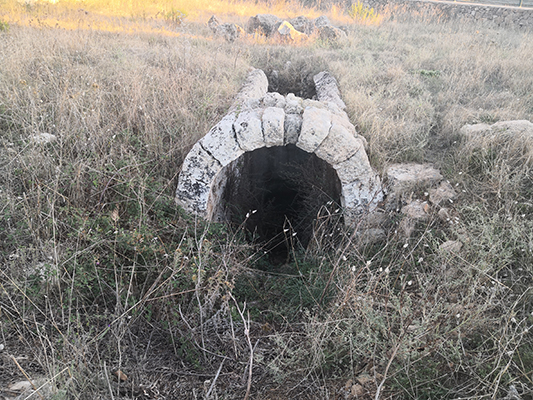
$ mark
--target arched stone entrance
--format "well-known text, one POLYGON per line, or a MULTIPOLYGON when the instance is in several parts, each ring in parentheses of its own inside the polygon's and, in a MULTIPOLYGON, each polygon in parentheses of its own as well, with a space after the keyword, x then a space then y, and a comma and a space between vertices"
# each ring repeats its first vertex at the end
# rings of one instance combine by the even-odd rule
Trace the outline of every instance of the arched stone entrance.
MULTIPOLYGON (((370 165, 365 149, 366 140, 356 132, 344 110, 345 106, 340 96, 336 81, 328 72, 321 72, 314 77, 317 100, 303 99, 290 94, 284 96, 278 93, 267 92, 268 80, 263 71, 255 69, 249 75, 235 102, 226 116, 192 147, 182 166, 176 195, 177 203, 189 211, 209 220, 223 221, 228 219, 228 186, 232 181, 241 177, 252 154, 259 150, 264 158, 270 151, 278 153, 278 158, 304 159, 301 152, 308 153, 323 161, 336 176, 330 174, 330 180, 337 178, 340 188, 337 196, 343 209, 345 223, 351 225, 356 223, 362 213, 373 210, 383 198, 380 179, 370 165)), ((330 197, 335 201, 336 194, 332 192, 330 197)), ((290 197, 290 187, 285 194, 290 197)))

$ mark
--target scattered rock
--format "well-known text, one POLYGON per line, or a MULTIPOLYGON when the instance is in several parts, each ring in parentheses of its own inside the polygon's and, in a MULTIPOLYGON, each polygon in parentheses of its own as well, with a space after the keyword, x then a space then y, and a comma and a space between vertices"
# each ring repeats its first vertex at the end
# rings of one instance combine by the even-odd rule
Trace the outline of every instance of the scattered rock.
POLYGON ((371 245, 383 241, 386 237, 386 233, 384 229, 378 228, 369 228, 361 230, 358 236, 359 244, 363 246, 371 245))
POLYGON ((319 37, 322 41, 327 42, 331 44, 340 44, 343 40, 347 38, 346 33, 340 29, 330 25, 325 25, 327 26, 322 26, 318 28, 318 33, 319 37))
POLYGON ((226 41, 231 43, 235 41, 236 39, 245 35, 244 29, 238 25, 231 23, 222 23, 216 16, 212 16, 208 22, 208 26, 215 35, 223 37, 226 41))
POLYGON ((419 200, 415 200, 401 208, 401 212, 405 214, 405 218, 401 221, 399 226, 400 230, 406 238, 410 237, 414 230, 417 222, 422 221, 426 221, 429 217, 429 206, 427 202, 419 200))
POLYGON ((45 144, 54 142, 58 139, 55 135, 47 133, 40 133, 30 137, 31 142, 38 144, 45 144))
POLYGON ((442 207, 438 212, 438 217, 444 222, 449 221, 452 216, 450 211, 448 208, 442 207))
POLYGON ((440 182, 443 178, 439 171, 431 165, 427 164, 393 164, 386 170, 386 175, 390 192, 400 195, 413 190, 417 187, 430 187, 435 185, 440 182))
POLYGON ((34 389, 33 388, 32 383, 28 381, 20 381, 10 385, 8 388, 9 391, 22 393, 23 392, 34 389))
POLYGON ((331 24, 327 16, 321 16, 319 17, 318 17, 313 20, 313 25, 316 27, 314 28, 318 28, 326 26, 331 26, 331 24))
POLYGON ((126 374, 124 373, 119 369, 120 370, 115 371, 115 375, 119 381, 123 382, 127 381, 128 378, 126 374))
POLYGON ((281 42, 288 43, 301 42, 307 40, 308 38, 307 34, 301 32, 297 30, 287 21, 283 21, 276 31, 273 33, 272 37, 279 39, 281 42))
POLYGON ((365 389, 360 384, 356 384, 351 386, 351 395, 357 397, 355 398, 363 396, 365 393, 365 389))
POLYGON ((450 183, 446 181, 442 181, 438 188, 434 189, 430 189, 429 194, 429 199, 432 204, 436 205, 440 205, 441 203, 448 202, 454 199, 456 195, 455 191, 450 183))
POLYGON ((280 18, 274 15, 270 14, 258 14, 258 15, 251 17, 248 21, 246 25, 246 32, 250 34, 260 33, 268 37, 275 31, 282 22, 280 18))
POLYGON ((419 200, 416 200, 404 206, 401 210, 401 212, 411 219, 416 220, 427 220, 429 216, 429 206, 427 202, 419 200))
POLYGON ((216 32, 216 34, 223 37, 227 42, 232 43, 237 39, 244 36, 245 32, 243 28, 238 25, 231 23, 225 23, 218 26, 216 32))
POLYGON ((304 16, 299 16, 297 17, 289 20, 288 22, 298 31, 304 33, 308 35, 312 34, 314 32, 315 26, 313 22, 308 18, 304 16))
POLYGON ((481 135, 494 134, 496 135, 504 133, 521 134, 533 135, 533 123, 526 120, 515 120, 511 121, 499 121, 492 125, 484 124, 480 124, 466 125, 461 128, 460 133, 467 136, 476 135, 481 135))
POLYGON ((460 241, 450 241, 452 240, 442 243, 439 247, 439 251, 449 253, 458 253, 461 249, 463 245, 460 241))
POLYGON ((366 374, 360 374, 356 379, 360 385, 366 385, 366 384, 374 382, 374 380, 370 375, 366 374))
POLYGON ((209 19, 209 20, 207 24, 211 31, 214 32, 215 32, 217 27, 223 23, 214 15, 209 19))

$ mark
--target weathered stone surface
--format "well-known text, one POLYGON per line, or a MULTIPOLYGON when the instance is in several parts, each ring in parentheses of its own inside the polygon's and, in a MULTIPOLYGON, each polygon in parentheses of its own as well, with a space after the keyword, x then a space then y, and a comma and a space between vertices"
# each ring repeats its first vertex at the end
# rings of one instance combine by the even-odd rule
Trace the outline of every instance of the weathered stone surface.
POLYGON ((301 132, 296 145, 303 150, 311 153, 315 151, 329 133, 331 125, 331 113, 326 110, 313 107, 309 107, 304 110, 301 132))
POLYGON ((208 22, 208 26, 213 33, 217 36, 220 36, 230 43, 235 41, 236 39, 245 35, 245 32, 243 28, 233 23, 222 23, 217 17, 213 15, 208 22))
POLYGON ((459 253, 462 248, 463 244, 459 241, 456 241, 450 240, 443 243, 439 246, 439 251, 443 252, 444 253, 459 253))
POLYGON ((268 90, 268 80, 264 72, 259 69, 253 69, 248 75, 246 80, 242 88, 236 97, 236 99, 229 112, 231 112, 246 105, 249 109, 251 106, 250 102, 259 105, 260 100, 264 97, 268 90))
POLYGON ((370 165, 367 154, 366 154, 363 147, 347 160, 338 164, 332 165, 337 172, 339 179, 343 184, 352 182, 362 177, 371 176, 375 176, 375 173, 370 165))
POLYGON ((275 29, 281 24, 282 20, 276 16, 271 14, 259 14, 252 17, 248 20, 246 27, 246 31, 251 34, 258 32, 263 34, 269 37, 275 29))
POLYGON ((298 16, 298 17, 290 19, 289 22, 297 31, 304 33, 308 35, 313 33, 314 29, 314 23, 308 18, 304 16, 298 16))
POLYGON ((439 171, 431 165, 427 164, 393 164, 387 169, 386 174, 388 181, 389 190, 394 193, 399 195, 412 190, 417 186, 423 186, 428 187, 433 186, 440 182, 443 178, 439 171))
POLYGON ((411 219, 416 220, 427 220, 429 217, 429 204, 425 201, 415 200, 401 208, 401 212, 411 219))
POLYGON ((346 39, 347 37, 346 33, 342 30, 333 26, 328 25, 326 26, 322 26, 318 28, 319 38, 324 41, 334 44, 338 44, 342 41, 346 39))
POLYGON ((245 151, 251 151, 265 146, 263 135, 261 118, 257 111, 253 110, 246 110, 239 114, 234 124, 234 128, 240 148, 245 151))
POLYGON ((296 144, 301 131, 302 123, 303 119, 301 115, 297 114, 286 114, 285 119, 285 131, 284 144, 296 144))
POLYGON ((332 113, 332 124, 340 125, 341 126, 348 131, 354 136, 363 141, 365 145, 365 149, 367 144, 367 143, 366 139, 362 136, 356 133, 355 127, 353 125, 349 120, 347 115, 343 111, 341 115, 339 115, 332 113))
POLYGON ((209 133, 200 140, 202 147, 207 151, 212 154, 215 159, 223 166, 225 166, 243 154, 245 152, 240 147, 235 137, 235 134, 233 126, 236 120, 236 115, 232 113, 227 115, 216 125, 209 131, 209 133))
POLYGON ((214 33, 216 32, 216 28, 223 23, 214 15, 209 19, 209 20, 207 24, 210 30, 214 33))
POLYGON ((225 23, 220 25, 216 29, 216 35, 223 37, 227 42, 232 43, 237 39, 245 36, 245 32, 243 28, 233 23, 225 23))
POLYGON ((286 97, 286 101, 285 112, 288 114, 299 114, 303 113, 304 108, 302 104, 303 102, 301 98, 295 96, 293 93, 289 93, 286 97))
POLYGON ((266 93, 262 100, 262 103, 264 107, 274 107, 285 108, 286 104, 286 100, 285 97, 280 94, 276 92, 268 92, 270 93, 266 93))
POLYGON ((330 26, 331 24, 327 16, 322 16, 315 18, 313 21, 313 25, 317 28, 319 28, 325 26, 330 26))
POLYGON ((337 105, 341 110, 345 110, 346 106, 341 98, 340 93, 336 79, 327 71, 323 71, 313 77, 313 80, 315 84, 317 96, 318 100, 322 102, 331 102, 337 105))
POLYGON ((378 204, 383 200, 383 193, 381 189, 381 183, 378 176, 365 175, 354 181, 342 185, 342 191, 341 202, 344 209, 346 223, 350 225, 358 221, 361 215, 366 212, 371 211, 376 208, 378 204))
POLYGON ((363 150, 364 152, 364 143, 356 137, 342 125, 334 123, 331 126, 329 134, 319 147, 316 149, 315 154, 320 158, 333 165, 338 164, 349 159, 352 156, 358 151, 363 150))
POLYGON ((297 30, 287 21, 283 21, 277 29, 277 30, 273 32, 272 36, 285 43, 290 43, 306 41, 308 38, 307 34, 301 32, 297 30))
POLYGON ((177 203, 187 210, 191 212, 203 215, 206 211, 211 183, 217 174, 222 169, 222 165, 214 158, 204 150, 201 144, 197 142, 188 154, 183 163, 178 184, 176 196, 177 203))
POLYGON ((405 237, 410 237, 414 230, 417 222, 422 221, 426 221, 429 217, 429 206, 427 202, 419 200, 415 200, 404 206, 400 211, 406 216, 400 223, 399 228, 400 232, 402 232, 405 237))
POLYGON ((430 189, 429 194, 429 199, 432 204, 436 205, 440 205, 441 203, 448 202, 456 197, 456 193, 451 184, 446 181, 442 181, 438 188, 434 189, 430 189))
POLYGON ((278 146, 284 146, 284 139, 285 127, 284 129, 285 113, 283 108, 271 107, 267 107, 264 111, 262 118, 262 122, 264 141, 267 147, 278 146))
POLYGON ((57 136, 52 134, 46 133, 39 133, 30 137, 30 141, 33 143, 40 144, 44 144, 51 143, 57 141, 57 136))
POLYGON ((471 135, 490 134, 498 135, 496 134, 509 133, 518 135, 526 133, 525 134, 533 136, 533 123, 526 120, 515 120, 513 121, 500 121, 492 125, 482 124, 466 125, 461 128, 460 133, 467 136, 471 135))

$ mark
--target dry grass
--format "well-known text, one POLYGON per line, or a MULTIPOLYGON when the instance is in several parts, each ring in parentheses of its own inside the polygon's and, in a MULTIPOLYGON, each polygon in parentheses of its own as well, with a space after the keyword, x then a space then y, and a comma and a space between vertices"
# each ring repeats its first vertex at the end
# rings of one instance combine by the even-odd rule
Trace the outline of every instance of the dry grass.
MULTIPOLYGON (((429 15, 384 18, 380 25, 350 24, 347 42, 336 46, 316 41, 294 47, 247 38, 230 45, 210 34, 204 24, 212 12, 241 23, 247 15, 278 9, 248 2, 152 2, 145 8, 142 2, 84 2, 83 9, 70 1, 25 6, 10 0, 0 0, 0 20, 10 27, 0 30, 0 340, 0 391, 10 382, 26 379, 21 371, 45 386, 41 395, 50 399, 201 398, 244 398, 250 381, 253 398, 331 399, 346 395, 365 376, 364 398, 502 398, 513 383, 525 399, 531 398, 533 362, 531 287, 532 282, 531 139, 462 136, 463 124, 513 119, 533 120, 533 43, 530 33, 445 22, 429 15), (350 231, 331 237, 319 228, 307 252, 295 245, 290 264, 275 267, 245 241, 243 233, 220 225, 208 225, 178 210, 173 201, 177 173, 188 149, 224 115, 251 66, 278 72, 282 82, 296 87, 315 73, 328 68, 337 77, 353 123, 368 140, 372 163, 380 171, 391 161, 428 161, 438 165, 460 194, 451 209, 452 221, 443 221, 434 214, 407 239, 398 234, 401 215, 393 214, 385 224, 386 239, 364 247, 350 231), (454 253, 438 250, 441 243, 450 239, 462 241, 464 250, 454 253), (55 143, 38 143, 31 138, 44 132, 57 136, 55 143), (119 368, 129 376, 121 385, 112 376, 119 368)), ((278 2, 287 15, 318 15, 316 10, 278 2)), ((330 8, 330 17, 348 18, 337 9, 330 8)), ((337 228, 338 220, 320 226, 337 228)))

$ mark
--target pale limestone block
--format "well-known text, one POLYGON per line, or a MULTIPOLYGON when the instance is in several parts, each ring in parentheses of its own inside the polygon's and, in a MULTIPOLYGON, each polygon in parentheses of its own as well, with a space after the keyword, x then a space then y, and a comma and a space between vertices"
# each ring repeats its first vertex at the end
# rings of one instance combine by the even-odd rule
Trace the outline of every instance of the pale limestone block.
POLYGON ((280 94, 276 92, 268 92, 270 93, 266 93, 262 100, 262 103, 264 107, 274 107, 285 108, 286 104, 286 100, 285 97, 280 94))
POLYGON ((284 136, 285 130, 284 126, 285 118, 285 113, 283 108, 273 107, 269 107, 264 110, 262 118, 262 122, 264 141, 267 147, 278 146, 284 146, 284 136))
POLYGON ((301 132, 296 145, 303 150, 309 152, 314 152, 327 136, 331 126, 331 113, 326 110, 313 107, 309 107, 304 110, 301 132))
POLYGON ((206 152, 198 141, 188 154, 183 163, 182 170, 180 174, 176 195, 177 203, 189 211, 204 216, 207 206, 211 183, 215 177, 222 168, 221 164, 207 152, 206 152))
POLYGON ((303 113, 304 108, 303 105, 303 100, 299 97, 295 96, 293 93, 289 93, 286 97, 285 113, 290 114, 299 114, 303 113))
POLYGON ((234 128, 240 148, 245 151, 251 151, 265 146, 262 129, 262 123, 260 115, 256 110, 249 110, 240 112, 234 124, 234 128))
POLYGON ((338 164, 334 164, 333 167, 337 172, 339 179, 343 184, 352 182, 363 177, 371 177, 375 176, 375 173, 370 165, 367 154, 362 146, 354 155, 347 160, 338 164))
POLYGON ((360 139, 356 137, 342 125, 332 123, 329 134, 319 147, 314 151, 317 156, 330 164, 337 164, 347 160, 359 150, 364 150, 364 144, 360 139))
POLYGON ((220 162, 222 166, 225 166, 243 154, 245 152, 240 147, 236 139, 233 126, 236 120, 236 116, 235 113, 230 113, 224 117, 221 121, 210 130, 208 134, 201 139, 200 142, 205 150, 212 154, 214 158, 220 162))
POLYGON ((435 185, 440 182, 443 178, 439 171, 431 165, 427 164, 393 164, 387 169, 386 174, 388 179, 388 183, 390 191, 399 195, 412 190, 418 186, 430 187, 435 185))
POLYGON ((297 114, 286 114, 285 119, 285 136, 284 140, 285 144, 296 144, 301 131, 302 123, 303 119, 301 115, 297 114))

